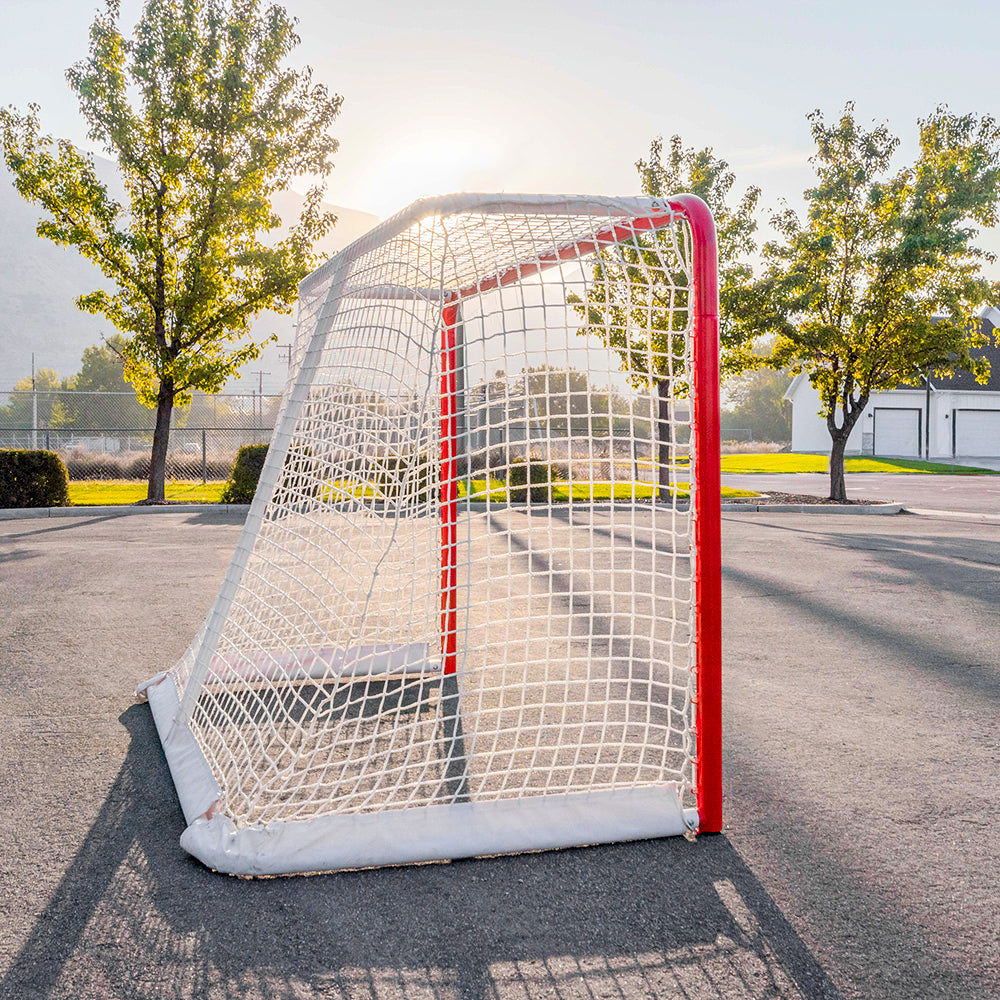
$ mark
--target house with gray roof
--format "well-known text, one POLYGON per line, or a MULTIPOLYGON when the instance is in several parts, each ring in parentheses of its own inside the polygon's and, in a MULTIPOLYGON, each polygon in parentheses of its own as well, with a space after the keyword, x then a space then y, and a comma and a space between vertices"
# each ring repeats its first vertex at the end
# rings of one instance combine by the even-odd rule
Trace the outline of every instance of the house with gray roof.
MULTIPOLYGON (((848 440, 847 454, 947 460, 973 458, 1000 459, 1000 309, 988 306, 980 315, 983 332, 989 336, 988 344, 974 353, 989 360, 991 368, 989 382, 978 384, 971 374, 961 372, 949 378, 931 378, 928 382, 873 394, 848 440)), ((824 419, 819 416, 819 396, 805 374, 798 374, 783 397, 792 402, 792 451, 829 453, 831 441, 824 419)))

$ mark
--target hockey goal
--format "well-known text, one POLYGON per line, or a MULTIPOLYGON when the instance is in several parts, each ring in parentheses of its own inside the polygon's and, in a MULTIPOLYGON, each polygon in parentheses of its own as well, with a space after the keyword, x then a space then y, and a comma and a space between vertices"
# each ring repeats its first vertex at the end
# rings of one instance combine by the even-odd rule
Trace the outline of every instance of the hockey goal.
POLYGON ((461 195, 419 201, 343 251, 303 282, 289 381, 254 501, 220 594, 181 662, 144 686, 187 822, 181 845, 210 867, 239 874, 306 872, 544 849, 721 829, 718 334, 714 227, 708 209, 693 195, 672 199, 461 195))

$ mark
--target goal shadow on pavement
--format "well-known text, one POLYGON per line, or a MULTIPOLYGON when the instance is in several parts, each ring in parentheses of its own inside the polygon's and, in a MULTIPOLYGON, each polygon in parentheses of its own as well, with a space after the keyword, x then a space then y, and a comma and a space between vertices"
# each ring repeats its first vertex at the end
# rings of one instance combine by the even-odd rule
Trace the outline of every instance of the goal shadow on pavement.
POLYGON ((274 998, 323 997, 489 998, 551 996, 682 996, 688 998, 834 998, 840 995, 724 835, 689 844, 681 838, 435 865, 249 881, 212 873, 182 853, 177 840, 182 822, 148 708, 134 705, 119 718, 131 736, 127 757, 81 847, 0 983, 0 997, 98 996, 274 998))

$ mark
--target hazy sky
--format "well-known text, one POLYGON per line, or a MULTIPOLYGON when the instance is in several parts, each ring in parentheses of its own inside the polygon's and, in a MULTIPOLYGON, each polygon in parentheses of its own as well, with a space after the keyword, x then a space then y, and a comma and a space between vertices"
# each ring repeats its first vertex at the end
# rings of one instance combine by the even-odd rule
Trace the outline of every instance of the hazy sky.
MULTIPOLYGON (((809 181, 809 136, 805 115, 817 106, 832 117, 851 98, 863 120, 885 119, 904 140, 901 155, 914 149, 914 121, 944 101, 954 110, 1000 113, 1000 6, 966 0, 949 4, 896 0, 655 2, 651 0, 534 0, 411 2, 400 0, 287 0, 286 6, 300 21, 301 45, 293 62, 312 64, 317 77, 346 98, 336 132, 342 143, 328 198, 334 203, 386 216, 419 196, 458 190, 637 193, 634 163, 656 135, 678 133, 690 144, 711 145, 735 167, 739 185, 760 184, 768 207, 784 196, 794 201, 809 181)), ((0 103, 41 104, 44 126, 54 134, 87 143, 62 71, 86 52, 86 32, 96 5, 92 0, 0 0, 0 103)), ((122 0, 123 21, 133 24, 141 2, 122 0)))

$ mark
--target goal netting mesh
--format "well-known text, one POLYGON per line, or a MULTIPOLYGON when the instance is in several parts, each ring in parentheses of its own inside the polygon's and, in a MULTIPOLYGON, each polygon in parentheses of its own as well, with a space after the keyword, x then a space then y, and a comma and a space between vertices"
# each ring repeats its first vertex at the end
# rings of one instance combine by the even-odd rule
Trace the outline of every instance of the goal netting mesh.
POLYGON ((419 202, 334 258, 303 282, 288 384, 258 490, 225 583, 199 634, 179 664, 147 689, 189 826, 182 844, 214 867, 246 873, 327 869, 658 835, 696 827, 695 521, 698 456, 693 453, 691 378, 693 310, 691 228, 668 203, 646 199, 455 197, 419 202))

